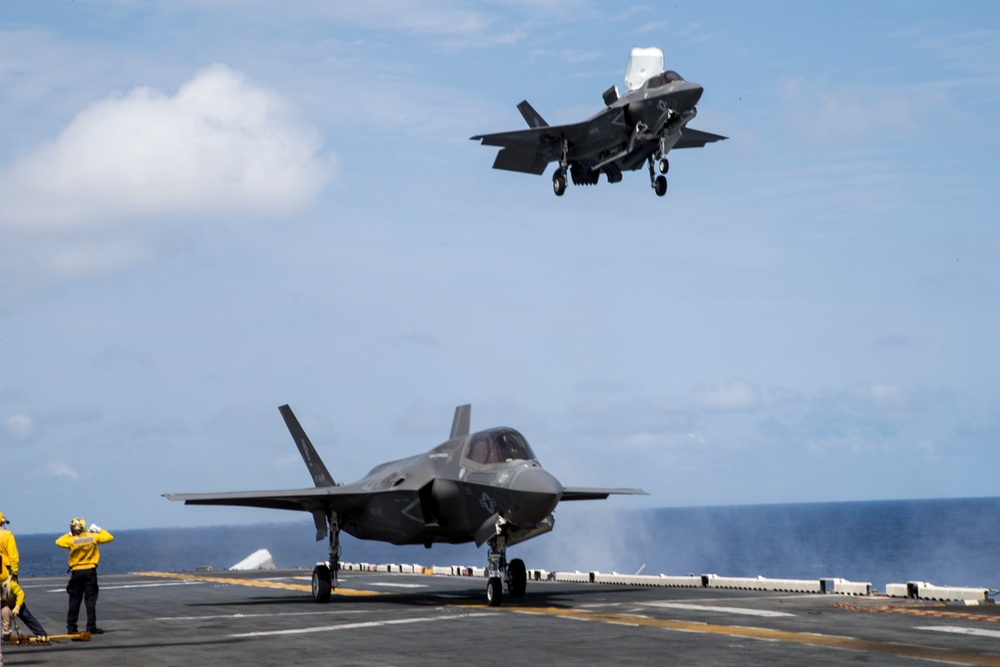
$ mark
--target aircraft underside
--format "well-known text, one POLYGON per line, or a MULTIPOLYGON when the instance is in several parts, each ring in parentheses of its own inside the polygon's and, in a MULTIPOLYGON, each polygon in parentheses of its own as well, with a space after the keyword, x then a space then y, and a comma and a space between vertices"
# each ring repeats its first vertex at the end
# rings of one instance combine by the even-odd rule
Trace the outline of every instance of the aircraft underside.
POLYGON ((624 155, 616 160, 604 164, 594 161, 588 162, 568 161, 565 167, 560 164, 553 175, 553 191, 558 196, 563 196, 567 186, 567 172, 573 185, 586 186, 598 185, 603 174, 608 183, 618 183, 623 179, 623 171, 634 171, 640 169, 645 161, 649 166, 650 184, 657 196, 665 196, 667 189, 666 175, 669 170, 669 162, 664 153, 655 160, 656 166, 654 171, 654 149, 647 153, 636 152, 624 155))

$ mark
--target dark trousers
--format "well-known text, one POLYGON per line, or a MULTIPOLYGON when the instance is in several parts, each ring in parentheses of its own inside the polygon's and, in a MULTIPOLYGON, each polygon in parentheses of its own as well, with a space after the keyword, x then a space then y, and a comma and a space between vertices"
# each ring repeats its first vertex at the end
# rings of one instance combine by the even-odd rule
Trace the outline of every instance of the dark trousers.
POLYGON ((89 569, 72 571, 69 582, 66 589, 69 595, 69 604, 67 616, 67 632, 72 634, 78 632, 78 618, 81 601, 85 602, 87 618, 87 631, 92 632, 96 627, 96 605, 99 591, 96 567, 89 569))
POLYGON ((26 625, 35 636, 47 636, 48 634, 40 623, 31 613, 27 608, 26 604, 22 604, 20 608, 18 616, 14 617, 14 619, 18 619, 26 625))

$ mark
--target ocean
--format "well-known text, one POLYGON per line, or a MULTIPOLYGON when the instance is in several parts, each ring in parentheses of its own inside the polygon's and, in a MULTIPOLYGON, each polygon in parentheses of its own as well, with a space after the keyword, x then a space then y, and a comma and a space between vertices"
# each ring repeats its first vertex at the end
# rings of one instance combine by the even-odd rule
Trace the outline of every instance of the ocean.
MULTIPOLYGON (((565 503, 557 508, 555 529, 550 533, 509 548, 508 558, 523 558, 528 567, 558 571, 589 571, 654 574, 707 574, 812 579, 839 577, 872 584, 879 591, 887 584, 920 581, 943 585, 1000 588, 1000 498, 978 498, 623 510, 613 508, 613 501, 565 503)), ((269 549, 278 569, 311 568, 326 557, 326 542, 314 542, 314 528, 310 520, 242 526, 114 530, 115 542, 102 546, 100 572, 189 571, 202 567, 225 570, 259 548, 269 549)), ((487 552, 472 545, 399 546, 358 540, 342 535, 342 561, 349 562, 484 566, 487 552)), ((66 551, 53 545, 57 535, 15 533, 21 557, 20 578, 66 573, 66 551)))

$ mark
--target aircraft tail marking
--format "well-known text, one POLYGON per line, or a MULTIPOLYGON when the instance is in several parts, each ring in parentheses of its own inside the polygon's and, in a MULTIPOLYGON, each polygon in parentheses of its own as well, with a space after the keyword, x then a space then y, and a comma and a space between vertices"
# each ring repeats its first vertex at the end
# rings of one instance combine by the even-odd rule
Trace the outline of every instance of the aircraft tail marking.
POLYGON ((316 487, 327 487, 336 486, 335 482, 321 459, 289 406, 284 404, 279 409, 309 471, 316 487))
POLYGON ((453 439, 466 436, 470 433, 471 415, 471 404, 464 404, 456 407, 449 439, 453 439))
POLYGON ((529 127, 535 129, 550 126, 531 105, 525 100, 517 105, 518 109, 527 123, 529 127))

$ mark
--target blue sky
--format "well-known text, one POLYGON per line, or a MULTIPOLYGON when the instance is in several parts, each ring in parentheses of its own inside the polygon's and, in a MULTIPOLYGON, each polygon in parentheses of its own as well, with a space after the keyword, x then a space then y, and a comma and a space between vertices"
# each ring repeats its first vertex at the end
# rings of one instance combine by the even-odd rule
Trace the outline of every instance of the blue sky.
POLYGON ((770 3, 682 2, 624 5, 586 2, 408 3, 130 2, 0 2, 0 443, 5 461, 3 510, 19 532, 61 531, 74 514, 117 528, 268 521, 284 515, 243 509, 187 508, 161 499, 160 493, 306 486, 310 483, 276 408, 290 402, 338 480, 355 480, 376 463, 425 450, 446 438, 455 404, 473 403, 473 428, 508 424, 524 432, 544 465, 567 485, 642 486, 649 497, 613 499, 616 508, 996 495, 1000 458, 1000 234, 995 219, 1000 206, 1000 6, 992 2, 770 3), (661 46, 668 67, 706 88, 693 126, 731 139, 671 155, 670 192, 657 199, 643 171, 554 198, 548 177, 492 171, 494 152, 469 136, 523 127, 515 105, 525 98, 551 123, 575 121, 598 111, 605 88, 621 83, 632 46, 661 46))

